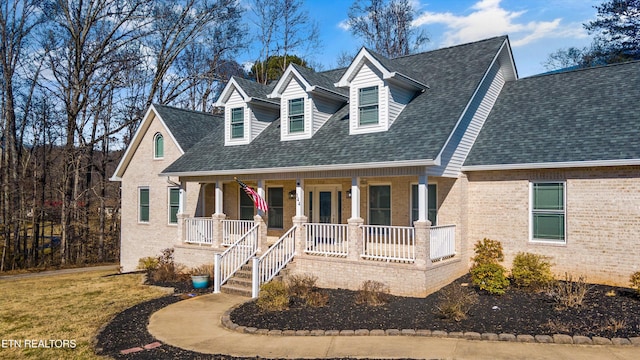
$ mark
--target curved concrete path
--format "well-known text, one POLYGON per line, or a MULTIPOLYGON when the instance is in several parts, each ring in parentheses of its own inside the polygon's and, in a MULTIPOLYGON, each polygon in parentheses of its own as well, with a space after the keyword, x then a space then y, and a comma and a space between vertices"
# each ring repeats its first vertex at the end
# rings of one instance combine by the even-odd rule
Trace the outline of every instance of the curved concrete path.
POLYGON ((211 354, 223 354, 241 357, 288 358, 334 358, 338 357, 369 358, 459 359, 574 359, 578 360, 601 359, 640 359, 640 347, 630 346, 574 345, 481 341, 444 338, 401 336, 275 336, 243 334, 228 329, 221 324, 221 316, 230 308, 248 299, 242 297, 224 294, 212 294, 178 302, 158 311, 151 316, 148 331, 161 342, 192 351, 211 354))

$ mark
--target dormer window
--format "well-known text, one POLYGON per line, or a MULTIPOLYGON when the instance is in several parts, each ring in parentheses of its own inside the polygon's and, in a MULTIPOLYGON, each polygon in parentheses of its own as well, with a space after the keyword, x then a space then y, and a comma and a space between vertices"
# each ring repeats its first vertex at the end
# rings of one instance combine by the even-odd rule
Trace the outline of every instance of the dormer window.
POLYGON ((371 86, 373 87, 360 88, 358 94, 359 126, 370 125, 376 125, 379 123, 379 119, 378 104, 379 100, 378 95, 378 86, 371 86))
POLYGON ((231 111, 231 139, 240 139, 244 138, 244 108, 232 108, 231 111))
POLYGON ((154 159, 162 159, 164 156, 164 143, 162 134, 158 133, 154 136, 154 159))
POLYGON ((289 100, 288 105, 289 131, 289 133, 295 133, 304 132, 304 98, 299 98, 295 99, 289 100))

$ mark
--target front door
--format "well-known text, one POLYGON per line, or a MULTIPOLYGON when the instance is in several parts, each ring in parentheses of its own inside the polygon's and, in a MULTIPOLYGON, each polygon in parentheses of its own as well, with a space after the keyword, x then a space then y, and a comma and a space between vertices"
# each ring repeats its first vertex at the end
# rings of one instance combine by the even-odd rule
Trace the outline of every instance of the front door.
POLYGON ((314 185, 310 186, 307 186, 308 194, 307 211, 309 222, 322 223, 340 223, 341 219, 340 198, 341 192, 339 186, 321 185, 314 185))

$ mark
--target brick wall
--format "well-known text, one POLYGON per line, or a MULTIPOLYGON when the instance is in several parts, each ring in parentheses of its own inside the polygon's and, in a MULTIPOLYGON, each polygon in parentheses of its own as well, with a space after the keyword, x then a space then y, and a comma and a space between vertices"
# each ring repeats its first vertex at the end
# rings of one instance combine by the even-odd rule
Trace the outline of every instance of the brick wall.
POLYGON ((627 286, 630 274, 640 270, 640 166, 607 167, 576 169, 469 172, 469 228, 468 243, 471 244, 486 237, 502 242, 506 258, 504 264, 509 268, 516 253, 521 251, 550 256, 554 265, 552 270, 562 278, 567 271, 575 276, 586 275, 587 281, 616 285, 627 286), (530 181, 566 181, 566 244, 531 242, 529 238, 530 215, 529 186, 530 181))

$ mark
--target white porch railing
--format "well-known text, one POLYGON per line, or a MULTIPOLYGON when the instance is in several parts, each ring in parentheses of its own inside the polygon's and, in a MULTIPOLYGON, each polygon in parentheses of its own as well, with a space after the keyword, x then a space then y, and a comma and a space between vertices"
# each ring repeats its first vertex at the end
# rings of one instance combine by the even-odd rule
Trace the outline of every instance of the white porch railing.
POLYGON ((392 262, 411 262, 415 261, 415 250, 414 227, 389 226, 371 225, 361 225, 363 236, 363 252, 361 256, 364 258, 392 262))
POLYGON ((305 253, 313 255, 318 255, 342 257, 347 257, 348 241, 347 235, 348 233, 348 225, 344 224, 314 223, 306 223, 304 225, 306 229, 305 253))
POLYGON ((198 244, 204 244, 211 245, 213 242, 213 218, 187 218, 183 220, 186 232, 186 237, 184 241, 187 243, 198 244))
POLYGON ((254 226, 255 222, 252 220, 222 220, 223 228, 223 233, 222 246, 229 246, 233 244, 238 240, 245 234, 254 226))
POLYGON ((295 225, 289 230, 273 245, 259 258, 255 257, 252 260, 252 298, 258 298, 260 286, 274 278, 291 260, 295 254, 295 231, 297 227, 295 225))
POLYGON ((455 256, 455 235, 456 225, 445 225, 443 226, 435 226, 430 228, 430 256, 432 261, 438 261, 455 256))
POLYGON ((255 224, 248 232, 221 254, 216 254, 214 258, 214 292, 219 294, 221 285, 225 283, 230 278, 257 253, 258 247, 258 236, 259 224, 255 224))

